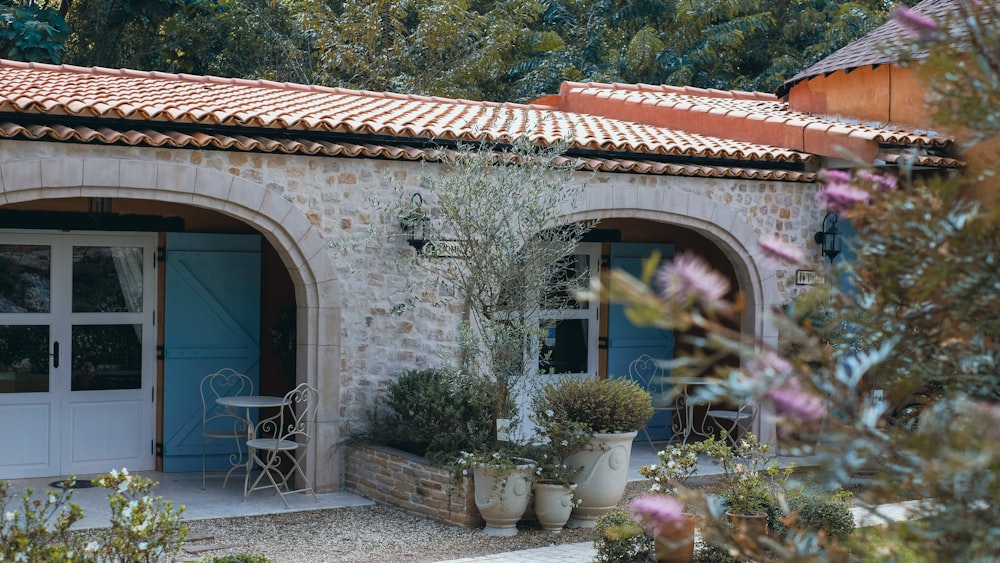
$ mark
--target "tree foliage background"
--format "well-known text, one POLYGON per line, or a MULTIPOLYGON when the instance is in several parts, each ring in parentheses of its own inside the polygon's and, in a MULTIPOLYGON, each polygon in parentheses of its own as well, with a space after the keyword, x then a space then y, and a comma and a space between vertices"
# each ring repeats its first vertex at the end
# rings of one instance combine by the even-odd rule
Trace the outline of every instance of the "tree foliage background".
POLYGON ((797 72, 883 23, 893 3, 886 0, 487 0, 0 0, 0 56, 18 60, 266 79, 373 90, 499 101, 525 101, 556 92, 562 81, 636 82, 771 91, 797 72))

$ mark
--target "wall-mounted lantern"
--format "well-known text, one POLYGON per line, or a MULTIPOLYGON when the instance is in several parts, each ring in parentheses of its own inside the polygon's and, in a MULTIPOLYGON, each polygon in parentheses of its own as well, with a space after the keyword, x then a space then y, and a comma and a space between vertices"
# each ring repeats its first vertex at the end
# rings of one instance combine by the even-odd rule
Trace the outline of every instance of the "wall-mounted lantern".
POLYGON ((399 217, 402 229, 406 237, 407 243, 419 253, 427 244, 431 237, 431 220, 429 216, 422 208, 422 196, 418 193, 414 193, 411 197, 411 203, 408 209, 402 212, 399 217))
POLYGON ((831 211, 825 215, 822 225, 822 230, 814 234, 814 239, 816 243, 821 245, 821 249, 822 255, 828 258, 832 265, 834 258, 841 253, 842 236, 836 225, 839 218, 836 212, 831 211))

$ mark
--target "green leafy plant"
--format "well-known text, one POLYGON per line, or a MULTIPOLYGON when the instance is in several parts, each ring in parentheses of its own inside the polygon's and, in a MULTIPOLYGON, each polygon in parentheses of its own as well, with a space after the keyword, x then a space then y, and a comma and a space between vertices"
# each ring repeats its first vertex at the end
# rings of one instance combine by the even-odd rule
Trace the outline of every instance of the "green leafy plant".
POLYGON ((856 527, 850 503, 853 496, 849 491, 839 491, 832 493, 799 490, 791 492, 787 501, 788 515, 778 520, 775 525, 775 533, 781 537, 792 531, 801 531, 822 532, 827 537, 843 542, 853 533, 856 527))
POLYGON ((448 463, 454 460, 461 451, 471 451, 483 448, 492 441, 494 423, 492 411, 495 389, 490 381, 480 378, 460 375, 444 370, 429 369, 407 371, 396 380, 388 384, 380 405, 371 411, 367 430, 361 437, 370 442, 382 444, 427 457, 440 463, 448 463))
POLYGON ((769 445, 760 443, 752 433, 746 433, 731 446, 728 440, 728 435, 724 430, 719 440, 713 436, 702 442, 695 444, 695 450, 708 456, 723 470, 722 482, 727 490, 723 493, 728 510, 735 514, 749 515, 772 512, 776 504, 775 495, 794 470, 794 463, 781 469, 773 460, 774 456, 769 445))
POLYGON ((634 382, 622 379, 578 378, 567 377, 544 386, 534 399, 534 410, 541 424, 548 425, 561 421, 570 421, 582 424, 594 432, 607 433, 628 432, 640 429, 653 414, 650 394, 634 382))
POLYGON ((576 422, 560 420, 550 420, 547 424, 539 423, 536 428, 540 442, 528 446, 526 455, 536 461, 535 481, 567 485, 571 484, 584 466, 567 465, 566 461, 569 456, 587 447, 590 443, 591 433, 589 427, 576 422))
POLYGON ((667 494, 673 494, 678 487, 683 486, 687 479, 698 472, 698 460, 699 444, 690 444, 672 445, 657 453, 658 463, 639 467, 639 475, 654 482, 649 486, 652 492, 667 494))
POLYGON ((655 554, 653 546, 653 540, 645 531, 642 526, 632 519, 628 513, 622 510, 614 510, 597 518, 594 530, 594 544, 596 552, 595 563, 638 563, 655 561, 655 554))
POLYGON ((96 484, 111 491, 109 501, 111 508, 110 527, 98 529, 88 539, 78 534, 69 534, 69 528, 84 517, 82 509, 70 501, 73 494, 72 489, 48 490, 42 498, 35 498, 33 489, 28 489, 19 498, 19 508, 12 506, 9 481, 0 481, 0 560, 17 562, 66 561, 85 563, 151 563, 171 560, 179 550, 187 534, 187 526, 181 523, 182 507, 175 509, 171 502, 150 494, 155 482, 129 473, 124 469, 97 476, 96 484))

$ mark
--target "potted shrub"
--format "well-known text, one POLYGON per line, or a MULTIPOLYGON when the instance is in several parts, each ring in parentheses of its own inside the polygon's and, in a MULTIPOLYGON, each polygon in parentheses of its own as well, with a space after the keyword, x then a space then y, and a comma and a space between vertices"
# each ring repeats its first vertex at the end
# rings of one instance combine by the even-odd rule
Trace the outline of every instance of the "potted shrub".
POLYGON ((589 445, 591 434, 589 428, 581 424, 567 421, 551 421, 547 424, 538 421, 536 416, 536 431, 542 441, 532 449, 531 457, 537 461, 533 486, 535 515, 542 528, 556 533, 565 526, 578 499, 574 494, 577 486, 573 481, 582 470, 582 466, 567 463, 567 459, 575 452, 589 445))
POLYGON ((775 489, 782 485, 794 469, 794 464, 784 469, 779 468, 773 460, 769 445, 760 443, 752 433, 747 433, 731 445, 724 430, 721 439, 716 440, 714 436, 696 445, 697 450, 706 454, 718 464, 723 471, 722 483, 726 486, 723 495, 727 509, 727 517, 740 533, 754 537, 765 535, 771 522, 769 517, 777 504, 773 493, 775 489))
POLYGON ((473 474, 474 480, 475 504, 486 523, 484 533, 491 536, 512 536, 517 534, 517 525, 527 509, 531 495, 533 473, 536 465, 534 461, 523 457, 515 446, 505 448, 494 448, 480 452, 462 452, 457 465, 464 474, 473 474))
POLYGON ((580 503, 573 510, 568 525, 572 527, 594 527, 596 518, 614 509, 620 500, 628 480, 628 470, 632 441, 652 413, 651 395, 635 383, 624 379, 564 378, 542 388, 533 401, 533 409, 538 422, 544 426, 560 423, 574 423, 582 425, 591 433, 590 444, 566 458, 567 465, 581 466, 583 470, 574 478, 580 503))
MULTIPOLYGON (((686 511, 664 518, 661 511, 648 510, 665 504, 655 502, 656 498, 647 498, 632 508, 633 515, 644 525, 653 538, 657 560, 661 562, 678 563, 688 563, 693 559, 695 542, 696 518, 686 511)), ((698 472, 697 444, 672 446, 658 453, 659 463, 644 466, 639 469, 640 475, 653 481, 650 487, 650 494, 673 498, 689 477, 698 472)))

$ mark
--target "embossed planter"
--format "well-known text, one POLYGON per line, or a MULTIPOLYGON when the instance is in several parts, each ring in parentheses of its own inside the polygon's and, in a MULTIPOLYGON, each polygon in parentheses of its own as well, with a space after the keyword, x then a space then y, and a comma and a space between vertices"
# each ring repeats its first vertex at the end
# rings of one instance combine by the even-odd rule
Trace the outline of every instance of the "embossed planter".
POLYGON ((531 478, 535 466, 532 462, 514 467, 508 476, 498 475, 495 466, 477 465, 474 469, 475 504, 486 523, 484 534, 492 536, 512 536, 517 534, 517 523, 525 513, 531 496, 531 478))
POLYGON ((534 503, 536 517, 542 529, 558 533, 565 525, 569 519, 573 508, 574 491, 578 485, 565 485, 554 483, 534 482, 534 503))
POLYGON ((577 489, 576 494, 580 501, 579 505, 574 508, 567 526, 574 528, 594 528, 598 517, 615 509, 621 499, 628 481, 628 471, 633 439, 637 436, 637 431, 624 433, 594 434, 590 449, 573 454, 566 459, 566 464, 573 467, 584 466, 576 479, 577 489))

